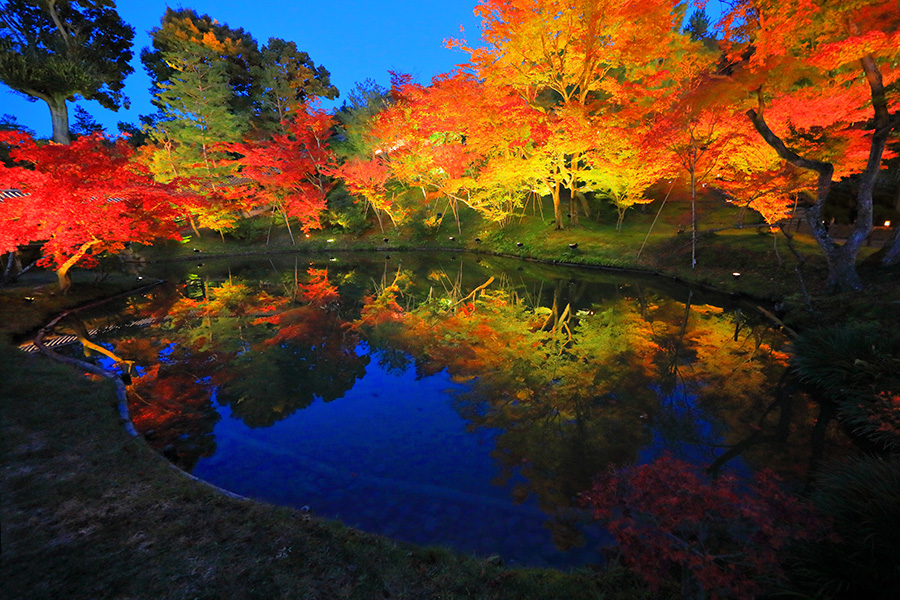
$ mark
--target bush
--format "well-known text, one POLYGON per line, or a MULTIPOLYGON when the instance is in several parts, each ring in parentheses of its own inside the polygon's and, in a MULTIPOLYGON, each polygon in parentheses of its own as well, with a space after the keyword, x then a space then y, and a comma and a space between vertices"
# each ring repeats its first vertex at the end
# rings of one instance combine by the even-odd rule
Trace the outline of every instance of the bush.
POLYGON ((751 482, 740 482, 729 475, 711 479, 701 474, 698 467, 664 455, 652 464, 629 467, 599 476, 591 490, 583 495, 583 501, 606 526, 619 544, 625 563, 641 575, 654 590, 667 581, 680 583, 684 598, 700 597, 752 599, 778 585, 785 577, 782 567, 789 545, 798 540, 820 540, 827 535, 827 524, 809 504, 783 491, 772 474, 765 471, 757 473, 751 482))
POLYGON ((813 330, 802 334, 795 342, 795 355, 792 366, 796 376, 810 388, 820 401, 835 404, 838 418, 852 434, 868 440, 882 450, 890 452, 900 452, 900 336, 877 325, 847 325, 813 330))
POLYGON ((821 512, 832 520, 838 538, 812 543, 801 544, 798 557, 790 572, 794 592, 818 598, 864 598, 868 600, 895 598, 900 586, 900 562, 897 545, 900 540, 900 458, 895 456, 888 458, 864 457, 833 466, 822 473, 812 498, 821 512))

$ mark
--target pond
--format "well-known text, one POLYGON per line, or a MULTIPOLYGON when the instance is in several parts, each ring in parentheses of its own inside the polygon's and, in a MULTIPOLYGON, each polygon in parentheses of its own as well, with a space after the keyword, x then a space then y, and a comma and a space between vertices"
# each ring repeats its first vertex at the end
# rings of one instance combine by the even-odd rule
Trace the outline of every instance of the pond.
POLYGON ((147 441, 185 471, 235 493, 304 510, 399 540, 446 547, 482 556, 499 555, 508 564, 565 568, 600 563, 611 540, 578 501, 598 472, 672 455, 711 470, 747 474, 762 468, 773 469, 793 485, 802 485, 808 465, 837 442, 813 436, 816 408, 803 400, 786 402, 775 393, 787 363, 786 338, 752 306, 659 279, 467 255, 410 253, 354 255, 340 254, 209 260, 146 267, 143 277, 163 277, 169 282, 138 296, 81 315, 73 330, 90 333, 102 360, 128 372, 131 419, 147 441))

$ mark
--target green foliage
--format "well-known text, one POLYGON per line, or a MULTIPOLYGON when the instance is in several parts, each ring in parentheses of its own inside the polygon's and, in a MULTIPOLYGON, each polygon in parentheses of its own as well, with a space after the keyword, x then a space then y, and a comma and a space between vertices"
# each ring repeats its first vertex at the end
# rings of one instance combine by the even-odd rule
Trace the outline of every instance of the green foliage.
POLYGON ((33 129, 29 128, 24 125, 19 123, 17 117, 8 113, 4 113, 0 118, 0 131, 21 131, 27 134, 33 138, 36 135, 33 129))
POLYGON ((200 226, 219 230, 231 228, 235 219, 216 197, 217 188, 231 172, 221 161, 226 155, 217 148, 217 144, 240 141, 246 128, 246 119, 228 107, 233 93, 228 81, 227 66, 209 47, 196 43, 184 43, 181 50, 163 53, 163 57, 174 73, 171 79, 159 87, 155 102, 163 114, 149 133, 149 138, 154 143, 145 150, 145 160, 157 179, 166 182, 181 178, 187 180, 198 196, 206 196, 210 199, 191 208, 200 226))
POLYGON ((272 226, 273 217, 268 212, 267 214, 254 217, 243 218, 238 220, 233 228, 229 230, 228 235, 232 238, 244 242, 258 242, 265 241, 266 234, 272 226))
POLYGON ((224 63, 223 70, 231 92, 227 99, 227 106, 232 112, 248 114, 252 111, 253 102, 259 98, 259 86, 252 74, 251 65, 260 64, 259 51, 256 41, 249 32, 220 23, 208 15, 199 15, 194 9, 167 9, 162 18, 160 27, 151 30, 152 48, 144 48, 141 53, 141 60, 152 81, 151 93, 156 93, 157 89, 177 75, 178 65, 169 62, 167 54, 189 51, 194 52, 197 45, 204 45, 210 54, 214 55, 224 63))
POLYGON ((209 55, 203 59, 220 62, 230 92, 224 97, 224 108, 250 124, 250 129, 271 133, 278 130, 278 124, 299 104, 317 96, 336 98, 339 91, 330 83, 330 73, 322 65, 316 66, 307 53, 299 50, 294 42, 271 37, 261 50, 255 38, 241 28, 234 28, 207 15, 201 15, 191 9, 167 9, 161 20, 161 25, 151 31, 152 48, 145 48, 141 54, 141 60, 154 83, 151 92, 178 77, 179 67, 170 61, 171 54, 186 51, 194 52, 197 46, 203 46, 209 55))
POLYGON ((711 21, 703 9, 696 9, 689 18, 688 23, 683 29, 683 32, 689 34, 692 41, 701 41, 706 40, 712 37, 710 30, 711 21))
POLYGON ((316 97, 337 98, 338 89, 330 83, 330 72, 322 66, 316 66, 306 52, 299 51, 295 42, 271 37, 260 52, 261 64, 253 67, 253 75, 258 79, 261 90, 261 121, 274 126, 283 121, 298 104, 305 103, 316 97))
POLYGON ((75 106, 75 124, 70 128, 72 133, 79 136, 92 134, 105 131, 103 125, 96 121, 88 111, 81 106, 75 106))
POLYGON ((376 115, 391 105, 391 97, 388 90, 370 78, 362 82, 357 82, 340 108, 334 115, 340 124, 337 128, 337 139, 333 144, 336 154, 340 157, 346 159, 356 157, 368 158, 372 156, 375 149, 372 142, 367 135, 370 129, 372 121, 376 115))
POLYGON ((0 15, 4 27, 0 29, 0 80, 15 90, 33 98, 47 102, 54 114, 54 139, 59 142, 68 142, 68 131, 59 130, 67 120, 64 103, 78 95, 86 99, 97 100, 102 106, 113 110, 128 105, 128 99, 121 94, 125 78, 134 70, 129 66, 134 29, 122 21, 117 12, 113 0, 60 0, 53 2, 37 2, 26 0, 10 0, 4 3, 0 15))
POLYGON ((349 194, 340 181, 329 193, 327 197, 327 209, 323 216, 324 223, 333 227, 338 227, 349 234, 358 234, 368 228, 369 224, 366 216, 365 205, 349 194))
POLYGON ((156 101, 167 117, 156 126, 180 145, 203 151, 194 162, 198 163, 207 158, 207 152, 213 143, 239 141, 244 129, 243 119, 228 108, 228 102, 232 93, 228 84, 226 63, 213 55, 203 46, 197 44, 176 52, 164 53, 164 60, 176 71, 168 82, 161 86, 156 101))

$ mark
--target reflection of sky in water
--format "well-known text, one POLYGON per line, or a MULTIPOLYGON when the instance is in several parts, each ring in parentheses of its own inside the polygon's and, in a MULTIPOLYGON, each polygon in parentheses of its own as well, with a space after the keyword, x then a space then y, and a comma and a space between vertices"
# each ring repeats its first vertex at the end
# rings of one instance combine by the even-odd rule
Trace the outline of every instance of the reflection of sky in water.
MULTIPOLYGON (((651 425, 652 442, 640 451, 637 464, 645 464, 650 463, 667 453, 681 460, 697 465, 709 465, 722 451, 722 441, 725 436, 724 424, 710 420, 698 405, 698 396, 680 383, 673 392, 664 398, 661 390, 656 390, 662 399, 660 403, 661 409, 651 425)), ((750 473, 743 459, 739 456, 728 462, 729 471, 745 475, 750 473)))
MULTIPOLYGON (((390 372, 379 366, 377 353, 366 369, 366 374, 341 398, 327 403, 320 400, 269 427, 254 430, 232 415, 229 406, 215 404, 222 418, 215 427, 216 455, 200 460, 193 471, 194 475, 241 494, 298 507, 309 505, 317 515, 340 518, 349 524, 411 542, 446 545, 484 555, 498 553, 510 562, 559 566, 598 561, 590 549, 566 554, 554 549, 551 533, 544 526, 548 516, 537 507, 534 497, 518 505, 511 500, 510 489, 522 479, 516 474, 504 487, 491 484, 500 471, 492 455, 498 430, 481 428, 467 432, 465 420, 454 410, 452 392, 466 387, 451 381, 446 371, 417 379, 414 366, 390 372)), ((358 353, 368 353, 366 345, 359 345, 358 353)))
MULTIPOLYGON (((341 398, 327 403, 317 398, 314 403, 267 428, 253 429, 231 415, 230 407, 219 405, 217 409, 223 417, 215 431, 220 453, 226 443, 235 443, 244 438, 280 451, 287 451, 350 473, 366 473, 413 482, 441 485, 475 493, 488 493, 501 498, 505 494, 489 484, 497 471, 488 457, 496 432, 481 429, 470 434, 465 434, 465 422, 452 407, 450 390, 464 387, 451 381, 446 371, 417 380, 414 367, 397 374, 388 373, 373 360, 366 368, 366 376, 341 398)), ((361 345, 357 352, 364 354, 369 350, 361 345)), ((203 469, 205 461, 201 460, 196 472, 203 469)))

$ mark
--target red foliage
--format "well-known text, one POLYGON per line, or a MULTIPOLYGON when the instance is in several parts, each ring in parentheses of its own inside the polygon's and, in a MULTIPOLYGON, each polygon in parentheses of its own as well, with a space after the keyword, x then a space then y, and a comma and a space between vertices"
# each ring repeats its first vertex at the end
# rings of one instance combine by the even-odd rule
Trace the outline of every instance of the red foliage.
POLYGON ((783 576, 780 565, 783 550, 793 540, 823 539, 826 534, 825 524, 807 503, 783 491, 774 475, 767 471, 758 472, 752 481, 745 484, 726 474, 713 480, 703 476, 696 466, 665 455, 652 463, 602 474, 581 500, 593 510, 595 518, 603 520, 617 541, 626 560, 654 588, 665 580, 682 578, 683 585, 699 584, 714 598, 753 598, 762 590, 763 582, 778 580, 783 576))
POLYGON ((325 196, 330 186, 322 177, 324 167, 333 158, 327 142, 335 121, 322 110, 303 106, 290 115, 284 124, 287 134, 274 135, 271 140, 246 142, 241 144, 229 144, 225 147, 230 151, 242 155, 235 163, 239 177, 253 180, 255 185, 236 186, 231 192, 232 196, 248 200, 253 204, 275 204, 288 216, 299 220, 304 231, 319 228, 319 215, 325 208, 325 196))
POLYGON ((10 156, 18 165, 0 168, 0 189, 18 189, 26 196, 4 199, 0 207, 0 252, 14 250, 17 246, 36 241, 44 242, 44 264, 55 266, 60 270, 61 283, 68 269, 88 255, 121 250, 126 242, 148 242, 155 237, 179 238, 175 220, 180 214, 179 206, 186 201, 173 187, 156 183, 148 171, 132 159, 134 151, 124 139, 109 141, 98 134, 78 139, 70 145, 47 144, 39 145, 29 136, 16 132, 0 132, 0 142, 11 145, 10 156))

